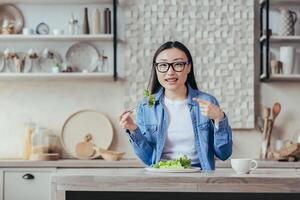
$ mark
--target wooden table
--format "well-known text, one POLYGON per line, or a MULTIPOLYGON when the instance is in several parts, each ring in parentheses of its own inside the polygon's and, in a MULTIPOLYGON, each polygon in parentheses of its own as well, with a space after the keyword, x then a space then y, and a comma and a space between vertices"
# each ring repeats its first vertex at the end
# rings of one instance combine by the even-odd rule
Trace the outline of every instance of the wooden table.
POLYGON ((300 171, 296 169, 260 168, 250 174, 242 175, 235 174, 232 169, 228 168, 217 169, 216 171, 203 171, 199 173, 151 173, 142 168, 103 168, 99 169, 59 169, 51 178, 51 182, 52 200, 66 200, 66 191, 99 191, 122 192, 155 192, 212 193, 282 193, 289 193, 300 194, 300 171))

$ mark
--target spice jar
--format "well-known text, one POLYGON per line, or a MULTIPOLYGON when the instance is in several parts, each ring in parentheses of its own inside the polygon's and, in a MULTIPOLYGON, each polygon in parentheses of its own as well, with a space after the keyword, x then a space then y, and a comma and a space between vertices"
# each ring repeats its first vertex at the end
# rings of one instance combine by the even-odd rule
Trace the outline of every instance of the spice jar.
POLYGON ((44 160, 45 157, 47 161, 47 158, 52 155, 59 156, 60 150, 59 146, 58 137, 50 130, 40 126, 38 126, 34 131, 32 135, 32 146, 30 159, 33 160, 44 160))

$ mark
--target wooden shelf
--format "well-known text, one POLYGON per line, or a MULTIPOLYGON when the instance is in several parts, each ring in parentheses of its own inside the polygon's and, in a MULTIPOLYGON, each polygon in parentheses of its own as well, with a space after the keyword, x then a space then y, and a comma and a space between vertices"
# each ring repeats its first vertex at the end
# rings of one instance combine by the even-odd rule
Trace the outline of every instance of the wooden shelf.
POLYGON ((113 2, 113 0, 0 0, 0 3, 4 3, 19 4, 100 4, 112 4, 113 2))
POLYGON ((270 38, 270 42, 279 43, 285 43, 294 42, 292 43, 296 42, 300 42, 300 34, 298 37, 298 35, 296 36, 271 36, 270 38))
POLYGON ((64 80, 62 81, 69 80, 95 80, 112 81, 114 80, 113 75, 113 74, 104 73, 100 73, 94 72, 96 73, 0 73, 0 81, 10 80, 13 81, 28 80, 26 81, 45 80, 64 80))
POLYGON ((0 35, 0 41, 29 41, 27 40, 34 41, 112 41, 113 39, 113 35, 111 34, 88 35, 29 35, 16 34, 12 35, 0 35))
POLYGON ((298 0, 270 0, 270 5, 272 6, 274 5, 279 6, 286 5, 284 6, 299 5, 300 7, 300 1, 298 0))
POLYGON ((270 75, 270 79, 269 77, 268 81, 300 81, 300 74, 295 74, 287 75, 283 74, 280 74, 276 75, 270 75))

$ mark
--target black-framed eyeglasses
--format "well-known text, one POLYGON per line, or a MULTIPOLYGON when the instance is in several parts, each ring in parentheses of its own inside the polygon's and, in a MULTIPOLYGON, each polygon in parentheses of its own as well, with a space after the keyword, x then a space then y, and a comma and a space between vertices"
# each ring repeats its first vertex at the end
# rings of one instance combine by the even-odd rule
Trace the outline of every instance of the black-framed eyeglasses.
POLYGON ((155 66, 159 72, 164 73, 165 73, 169 70, 170 66, 171 66, 174 71, 177 72, 181 72, 183 71, 185 66, 190 63, 186 61, 187 62, 180 61, 182 62, 175 62, 171 63, 163 62, 155 63, 155 66))

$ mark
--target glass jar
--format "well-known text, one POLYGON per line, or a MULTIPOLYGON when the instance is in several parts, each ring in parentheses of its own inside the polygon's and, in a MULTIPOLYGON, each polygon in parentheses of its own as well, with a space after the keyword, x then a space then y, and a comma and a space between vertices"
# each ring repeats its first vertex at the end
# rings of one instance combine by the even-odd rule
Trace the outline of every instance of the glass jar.
POLYGON ((31 146, 32 138, 32 134, 35 128, 35 124, 31 122, 26 122, 25 125, 25 132, 23 140, 23 149, 22 156, 24 160, 29 160, 31 154, 32 144, 31 146))
POLYGON ((40 126, 38 126, 34 131, 32 135, 32 145, 31 154, 30 158, 36 160, 34 159, 43 154, 58 153, 60 153, 59 145, 58 141, 58 137, 50 130, 40 126))
POLYGON ((69 21, 69 34, 72 35, 78 35, 79 33, 79 27, 78 20, 72 19, 69 21))

